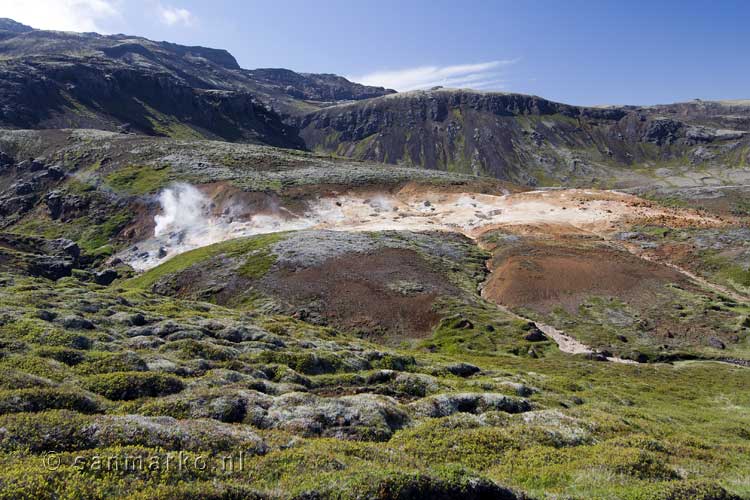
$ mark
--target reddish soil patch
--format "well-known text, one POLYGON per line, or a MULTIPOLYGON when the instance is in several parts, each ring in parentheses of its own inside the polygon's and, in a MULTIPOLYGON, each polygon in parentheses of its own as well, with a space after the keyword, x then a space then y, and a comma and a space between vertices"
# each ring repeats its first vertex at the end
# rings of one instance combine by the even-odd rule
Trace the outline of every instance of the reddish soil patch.
POLYGON ((515 248, 494 259, 496 266, 485 288, 485 297, 498 303, 512 307, 526 307, 542 312, 548 312, 558 305, 573 313, 584 300, 593 295, 625 297, 635 297, 640 301, 647 300, 655 285, 684 282, 684 278, 677 272, 667 267, 640 259, 627 253, 602 246, 594 246, 586 248, 567 248, 555 246, 542 245, 538 248, 530 247, 515 248))
POLYGON ((404 338, 422 338, 430 335, 440 317, 433 307, 436 298, 441 295, 456 293, 456 289, 446 281, 445 276, 436 272, 415 251, 404 249, 390 249, 386 248, 370 254, 353 253, 329 260, 320 266, 295 271, 283 269, 268 275, 263 281, 263 291, 321 315, 329 323, 343 329, 352 330, 374 337, 387 337, 393 340, 404 338), (394 289, 393 282, 420 283, 420 290, 403 293, 394 289))
POLYGON ((157 209, 153 204, 150 205, 139 201, 132 204, 130 208, 134 214, 134 216, 129 224, 121 230, 117 237, 118 240, 130 243, 143 240, 153 235, 155 226, 154 216, 157 209))
POLYGON ((279 196, 274 192, 244 191, 226 182, 217 182, 200 185, 199 189, 211 200, 211 213, 215 216, 230 213, 242 220, 256 214, 271 214, 282 216, 286 213, 279 210, 281 203, 279 196))

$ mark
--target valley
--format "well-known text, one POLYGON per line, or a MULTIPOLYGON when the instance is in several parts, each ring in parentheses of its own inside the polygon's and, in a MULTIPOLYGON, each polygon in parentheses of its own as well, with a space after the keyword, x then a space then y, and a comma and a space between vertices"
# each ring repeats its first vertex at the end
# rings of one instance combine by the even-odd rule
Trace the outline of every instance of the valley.
POLYGON ((750 107, 747 101, 696 101, 655 106, 572 106, 529 95, 442 88, 404 92, 351 82, 343 77, 278 69, 242 69, 230 52, 127 36, 37 30, 7 19, 0 21, 0 364, 0 499, 363 499, 554 499, 563 498, 739 500, 750 496, 750 107), (202 467, 169 467, 170 459, 202 467), (133 466, 108 467, 124 458, 133 466))

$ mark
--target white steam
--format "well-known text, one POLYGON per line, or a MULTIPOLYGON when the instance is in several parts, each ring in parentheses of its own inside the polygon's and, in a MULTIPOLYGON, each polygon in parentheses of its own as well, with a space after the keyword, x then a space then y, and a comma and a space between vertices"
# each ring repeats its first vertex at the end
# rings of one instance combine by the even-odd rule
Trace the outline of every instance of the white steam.
POLYGON ((206 195, 192 185, 179 183, 161 191, 158 198, 162 212, 154 217, 155 226, 153 237, 138 243, 118 256, 137 270, 149 269, 174 256, 189 250, 234 238, 280 231, 306 228, 316 224, 312 219, 295 216, 283 208, 273 207, 270 213, 257 213, 238 221, 234 213, 243 213, 243 206, 229 206, 219 215, 214 215, 212 202, 206 195))
POLYGON ((196 188, 188 184, 181 183, 161 192, 159 200, 163 213, 162 215, 156 215, 154 219, 156 224, 154 233, 156 237, 175 231, 183 231, 188 232, 202 229, 208 221, 207 215, 209 203, 208 198, 196 188))

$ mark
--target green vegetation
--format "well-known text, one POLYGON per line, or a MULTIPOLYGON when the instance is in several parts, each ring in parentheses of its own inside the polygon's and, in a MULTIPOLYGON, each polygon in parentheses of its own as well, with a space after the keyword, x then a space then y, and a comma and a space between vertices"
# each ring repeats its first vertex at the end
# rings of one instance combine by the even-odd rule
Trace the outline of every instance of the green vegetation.
POLYGON ((246 261, 238 270, 241 275, 248 278, 259 278, 265 275, 276 261, 276 256, 265 248, 261 248, 248 255, 246 261))
POLYGON ((165 186, 168 182, 172 174, 170 168, 166 166, 130 165, 119 168, 106 176, 104 180, 107 185, 116 191, 132 195, 142 195, 155 192, 165 186))
POLYGON ((125 286, 132 288, 148 289, 162 278, 182 271, 194 265, 202 263, 218 255, 225 255, 229 257, 248 254, 247 259, 240 269, 242 273, 249 277, 258 277, 265 273, 275 261, 275 257, 269 253, 269 247, 284 237, 284 233, 272 233, 274 234, 263 235, 226 241, 203 247, 178 255, 164 263, 127 282, 125 286))
MULTIPOLYGON (((560 353, 551 342, 524 341, 528 326, 481 305, 447 301, 436 306, 447 314, 432 337, 415 346, 390 351, 349 335, 282 316, 267 316, 154 295, 129 281, 127 289, 102 288, 69 278, 56 282, 15 276, 0 292, 0 307, 5 313, 0 339, 7 353, 0 360, 0 484, 0 498, 130 496, 134 498, 173 498, 177 496, 217 498, 282 493, 286 497, 313 491, 323 498, 459 495, 474 499, 482 487, 497 497, 512 488, 540 498, 553 495, 580 498, 730 498, 729 493, 749 497, 750 427, 750 370, 708 362, 638 365, 602 363, 560 353), (207 469, 97 468, 94 457, 131 457, 162 462, 181 449, 187 458, 207 460, 207 469), (58 321, 37 320, 35 311, 42 302, 62 319, 82 302, 101 305, 84 314, 97 329, 69 332, 86 340, 73 341, 58 321), (529 403, 531 410, 515 414, 474 404, 463 394, 499 394, 529 403), (447 368, 462 361, 482 369, 470 377, 453 375, 447 368), (221 462, 244 451, 243 469, 223 471, 221 462), (54 450, 61 461, 56 471, 45 468, 42 457, 54 450), (136 328, 122 321, 137 313, 143 315, 147 324, 136 328), (447 416, 423 416, 427 410, 447 416)), ((265 236, 222 244, 195 254, 171 269, 182 269, 208 255, 261 255, 275 239, 265 236)))
POLYGON ((86 388, 111 400, 130 400, 143 397, 154 397, 167 395, 180 391, 185 387, 179 378, 163 374, 138 372, 115 372, 113 373, 101 374, 84 379, 84 384, 86 388))
POLYGON ((432 350, 459 356, 469 353, 502 356, 539 356, 552 347, 551 341, 539 342, 530 342, 523 340, 528 328, 528 323, 511 317, 501 312, 495 307, 485 303, 469 304, 449 299, 443 299, 435 307, 444 315, 430 339, 423 341, 422 347, 432 350))
POLYGON ((204 136, 196 130, 183 122, 178 117, 166 114, 159 111, 142 100, 136 98, 133 100, 145 110, 145 118, 150 124, 153 131, 158 134, 180 140, 197 140, 204 139, 204 136))
MULTIPOLYGON (((606 363, 560 352, 552 340, 527 340, 531 326, 481 299, 476 292, 486 277, 486 251, 446 240, 437 252, 432 241, 369 234, 375 241, 416 252, 445 284, 425 316, 439 318, 431 332, 381 345, 365 318, 358 335, 322 324, 331 318, 315 315, 312 303, 291 318, 282 301, 253 288, 230 290, 238 302, 223 308, 208 287, 181 300, 152 292, 169 293, 169 285, 202 273, 215 279, 216 290, 229 279, 252 284, 281 266, 272 246, 290 235, 265 235, 221 243, 182 254, 133 279, 102 287, 85 280, 88 269, 55 282, 3 272, 0 276, 0 499, 7 498, 324 498, 513 498, 507 487, 535 498, 703 499, 750 498, 749 370, 740 366, 704 360, 725 358, 750 359, 750 307, 744 301, 704 290, 666 284, 642 309, 619 297, 591 294, 576 310, 554 309, 544 316, 522 309, 523 315, 552 323, 593 347, 616 348, 616 354, 655 363, 631 365, 606 363), (92 464, 98 455, 162 461, 181 450, 189 460, 206 460, 206 469, 117 469, 76 465, 76 460, 92 464), (647 321, 658 316, 689 332, 706 327, 699 335, 672 338, 647 321), (243 470, 221 470, 223 459, 244 452, 243 470), (728 341, 725 349, 705 344, 706 330, 728 341), (61 466, 49 471, 42 459, 54 450, 61 466), (70 317, 89 320, 91 329, 65 325, 70 317)), ((42 200, 11 228, 14 232, 75 239, 87 255, 105 256, 127 243, 123 230, 133 221, 143 198, 175 180, 224 182, 246 189, 272 188, 283 195, 305 184, 390 185, 415 178, 434 185, 468 182, 460 176, 424 171, 424 177, 400 168, 366 169, 361 163, 237 144, 215 144, 112 137, 89 140, 106 153, 85 156, 72 139, 64 164, 71 174, 57 189, 85 208, 52 221, 42 200)), ((693 245, 686 267, 739 292, 749 287, 743 233, 683 230, 653 225, 637 228, 632 245, 693 245)), ((406 298, 425 292, 414 277, 395 276, 390 284, 406 298)), ((580 126, 564 117, 550 117, 548 125, 531 115, 523 128, 580 126)), ((595 147, 574 152, 587 162, 603 154, 595 147)), ((640 161, 635 175, 654 176, 655 165, 640 161)), ((557 182, 557 174, 540 165, 538 179, 557 182)), ((358 143, 358 155, 379 140, 374 134, 358 143)), ((580 178, 602 173, 581 168, 580 178)), ((656 155, 657 147, 645 146, 643 155, 656 155)), ((177 134, 161 121, 162 133, 177 134)), ((503 235, 486 242, 503 245, 503 235)), ((570 159, 560 150, 558 161, 570 159)), ((362 310, 370 297, 363 293, 362 310)))

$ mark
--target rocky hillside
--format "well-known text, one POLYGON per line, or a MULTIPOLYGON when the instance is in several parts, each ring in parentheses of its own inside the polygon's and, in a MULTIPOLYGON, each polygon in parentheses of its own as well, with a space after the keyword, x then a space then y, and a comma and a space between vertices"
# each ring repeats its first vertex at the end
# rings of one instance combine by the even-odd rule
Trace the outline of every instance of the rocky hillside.
MULTIPOLYGON (((371 98, 396 93, 392 90, 354 83, 338 75, 330 74, 297 73, 287 69, 263 68, 265 69, 246 70, 245 74, 268 89, 269 94, 275 92, 282 92, 292 98, 307 101, 309 106, 331 104, 340 101, 353 101, 371 98)), ((268 101, 272 103, 278 102, 278 98, 270 97, 268 101)), ((282 102, 281 110, 284 110, 282 102)))
POLYGON ((93 33, 70 33, 36 30, 5 19, 0 28, 0 126, 19 128, 65 128, 78 127, 128 131, 184 138, 211 138, 235 141, 262 143, 291 148, 304 148, 294 128, 283 124, 277 112, 292 113, 314 110, 327 103, 375 96, 390 92, 381 88, 365 87, 331 75, 302 75, 286 70, 242 70, 231 54, 224 50, 184 46, 123 35, 104 36, 93 33))
POLYGON ((695 102, 649 107, 579 107, 553 102, 534 96, 441 89, 396 94, 393 90, 361 85, 332 74, 303 74, 285 69, 242 69, 233 56, 224 50, 179 45, 130 36, 40 31, 6 19, 0 25, 0 126, 14 128, 88 128, 167 136, 180 139, 216 139, 310 150, 352 158, 493 177, 531 186, 544 185, 622 187, 650 185, 653 178, 673 178, 667 184, 683 186, 702 185, 701 177, 721 177, 726 184, 744 183, 750 176, 750 104, 745 101, 723 102, 695 102))
POLYGON ((700 102, 650 107, 578 107, 553 102, 534 96, 445 89, 416 91, 330 107, 304 116, 299 120, 300 134, 308 148, 349 157, 491 176, 530 185, 587 185, 628 184, 628 173, 613 174, 613 170, 654 171, 660 167, 686 167, 694 170, 714 166, 725 168, 747 167, 750 162, 750 107, 747 102, 706 103, 700 102))
MULTIPOLYGON (((89 130, 43 130, 39 131, 1 131, 0 139, 0 230, 32 236, 69 239, 79 244, 84 261, 100 261, 125 245, 151 235, 154 228, 153 216, 158 208, 157 193, 176 182, 213 186, 209 190, 213 196, 221 196, 218 206, 225 209, 235 202, 251 210, 270 209, 286 202, 294 206, 341 186, 352 188, 376 187, 385 190, 410 182, 438 185, 469 184, 496 190, 500 189, 499 182, 422 169, 395 167, 247 144, 236 144, 218 141, 181 140, 89 130)), ((20 264, 15 254, 0 257, 0 266, 49 268, 40 272, 49 277, 70 275, 72 262, 61 263, 55 250, 51 259, 20 264)), ((13 248, 35 246, 15 239, 3 246, 13 248)))
POLYGON ((228 52, 125 36, 47 32, 0 18, 0 500, 34 499, 379 500, 508 499, 742 500, 750 498, 750 117, 749 102, 695 102, 664 106, 582 108, 522 95, 439 89, 398 94, 328 74, 301 74, 283 69, 243 70, 228 52), (580 189, 529 189, 529 185, 585 185, 580 189), (595 187, 632 186, 630 192, 595 187))

